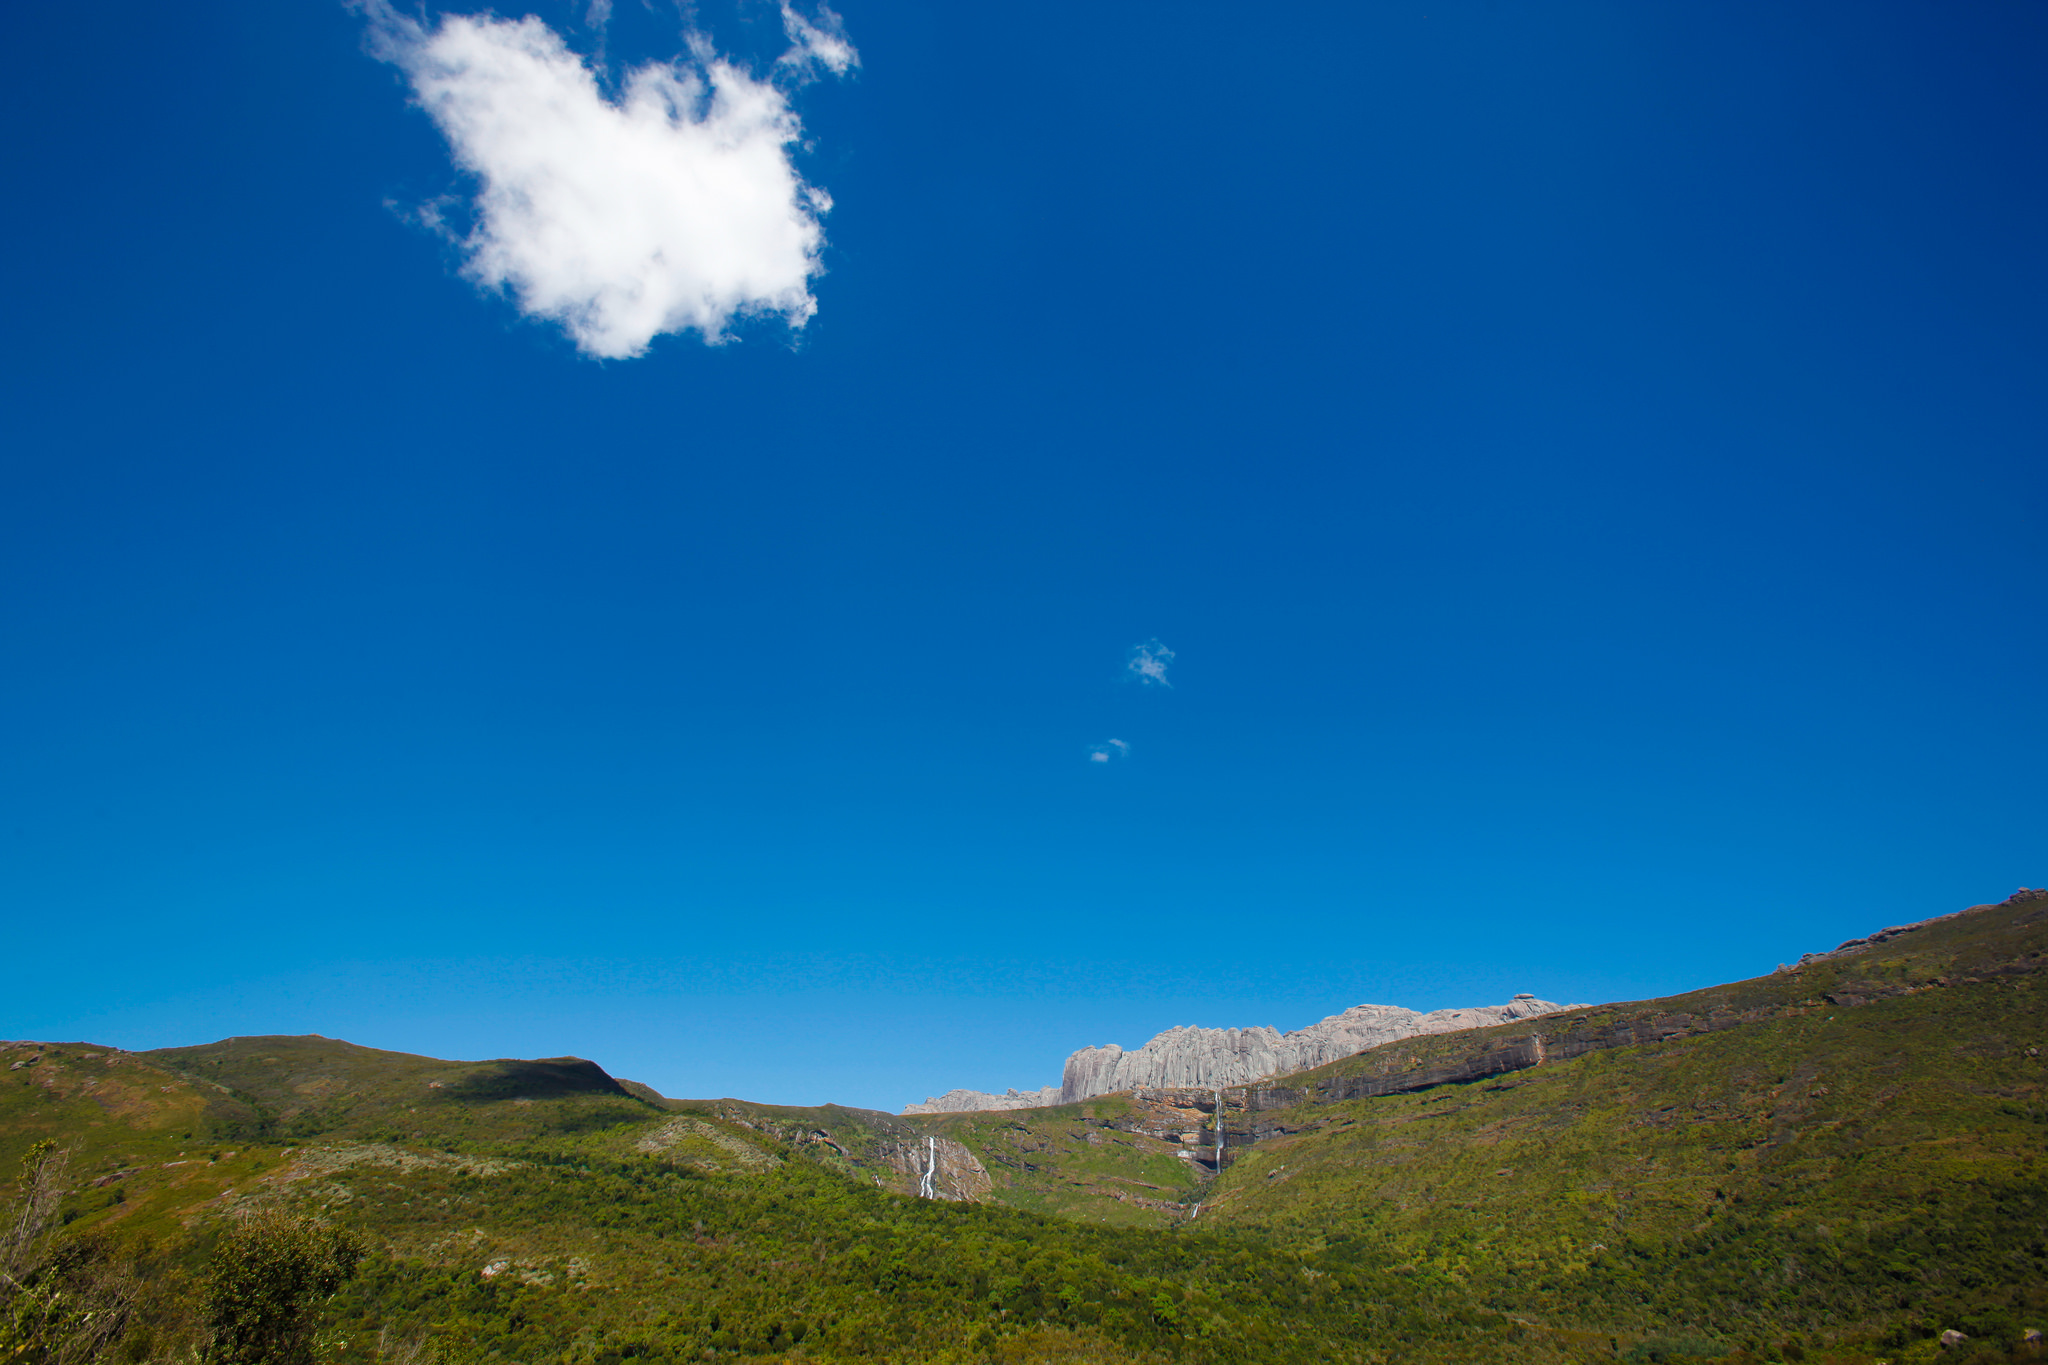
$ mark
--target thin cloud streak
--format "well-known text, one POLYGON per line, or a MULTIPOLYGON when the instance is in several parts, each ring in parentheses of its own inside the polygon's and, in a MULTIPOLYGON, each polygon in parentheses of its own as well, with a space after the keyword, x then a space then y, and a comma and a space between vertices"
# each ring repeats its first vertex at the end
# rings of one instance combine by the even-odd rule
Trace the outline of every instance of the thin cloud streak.
POLYGON ((780 6, 784 29, 792 47, 778 59, 778 66, 803 68, 822 67, 836 75, 843 75, 860 64, 858 54, 846 38, 843 22, 837 14, 823 4, 818 5, 818 16, 815 22, 806 19, 786 2, 780 6))
POLYGON ((1107 763, 1115 759, 1128 758, 1131 746, 1127 742, 1114 738, 1088 747, 1089 762, 1096 763, 1107 763))
POLYGON ((1176 653, 1156 638, 1132 647, 1127 664, 1128 671, 1143 685, 1172 686, 1167 677, 1167 668, 1176 653))
MULTIPOLYGON (((783 8, 791 46, 768 79, 758 79, 695 36, 687 60, 641 66, 628 74, 617 102, 606 99, 590 66, 539 18, 447 15, 432 29, 399 13, 385 0, 360 0, 373 54, 404 71, 417 101, 446 137, 454 162, 478 181, 469 231, 442 230, 465 252, 463 273, 481 287, 509 295, 524 315, 559 324, 584 354, 613 360, 641 355, 657 335, 695 331, 709 344, 723 342, 735 318, 773 315, 800 329, 817 311, 809 283, 819 273, 829 195, 802 180, 790 157, 802 131, 784 87, 804 84, 822 70, 842 75, 859 63, 836 15, 823 9, 815 22, 783 8)), ((592 3, 588 17, 601 30, 610 6, 592 3)))

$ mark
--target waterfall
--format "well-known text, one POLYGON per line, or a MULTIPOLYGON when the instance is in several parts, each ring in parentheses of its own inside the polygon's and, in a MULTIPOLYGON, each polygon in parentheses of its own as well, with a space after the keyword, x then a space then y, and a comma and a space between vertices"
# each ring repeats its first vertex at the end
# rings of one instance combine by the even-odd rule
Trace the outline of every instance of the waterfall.
POLYGON ((928 1199, 936 1199, 936 1182, 937 1166, 935 1137, 928 1137, 928 1161, 927 1166, 920 1179, 919 1195, 928 1199))

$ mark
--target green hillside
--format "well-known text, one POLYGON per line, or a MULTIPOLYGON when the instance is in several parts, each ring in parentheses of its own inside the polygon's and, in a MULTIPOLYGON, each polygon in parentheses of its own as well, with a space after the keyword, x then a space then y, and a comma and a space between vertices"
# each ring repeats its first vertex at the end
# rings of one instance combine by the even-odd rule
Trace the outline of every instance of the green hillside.
POLYGON ((197 1338, 185 1298, 226 1219, 276 1209, 355 1229, 373 1253, 329 1307, 325 1354, 335 1361, 914 1360, 1457 1361, 2034 1359, 2023 1331, 2048 1325, 2048 1100, 2040 1091, 2048 1033, 2036 970, 2048 948, 2048 894, 2027 893, 1746 983, 1380 1047, 1320 1069, 1225 1093, 1225 1170, 1204 1170, 1217 1108, 1208 1092, 1142 1092, 1042 1110, 902 1117, 861 1110, 668 1100, 582 1060, 450 1062, 311 1038, 251 1038, 137 1055, 85 1044, 0 1044, 0 1160, 54 1137, 70 1150, 57 1242, 144 1255, 153 1290, 114 1352, 124 1361, 185 1359, 197 1338), (941 1199, 916 1199, 917 1177, 932 1163, 941 1199))
MULTIPOLYGON (((1302 1342, 1341 1340, 1365 1302, 1384 1302, 1369 1272, 1328 1273, 1311 1257, 1239 1239, 1097 1227, 966 1201, 922 1201, 897 1192, 910 1178, 889 1166, 919 1136, 906 1121, 864 1111, 644 1103, 595 1084, 558 1094, 561 1065, 439 1063, 322 1040, 253 1039, 145 1056, 80 1045, 10 1044, 0 1125, 12 1154, 51 1134, 73 1146, 64 1238, 109 1235, 154 1246, 151 1274, 191 1289, 222 1222, 238 1214, 280 1208, 362 1233, 375 1253, 330 1307, 329 1359, 367 1362, 423 1348, 442 1360, 780 1359, 1094 1360, 1377 1359, 1360 1345, 1301 1356, 1302 1342), (240 1135, 298 1125, 293 1143, 240 1135), (463 1086, 458 1078, 480 1071, 511 1082, 463 1086), (305 1137, 317 1113, 336 1126, 305 1137), (449 1099, 422 1096, 441 1076, 449 1099)), ((1382 1306, 1387 1327, 1452 1345, 1503 1326, 1452 1297, 1382 1306)), ((121 1360, 183 1359, 193 1340, 174 1296, 130 1331, 121 1360)))
POLYGON ((1220 1178, 1201 1218, 1399 1267, 1419 1284, 1463 1286, 1490 1306, 1543 1321, 1637 1336, 1664 1332, 1756 1349, 1787 1332, 1861 1342, 1894 1359, 1927 1356, 1944 1327, 2003 1342, 2048 1321, 2047 1107, 2042 1091, 2048 1008, 2037 970, 2048 950, 2048 895, 2030 893, 1773 976, 1638 1006, 1606 1007, 1468 1034, 1405 1041, 1242 1093, 1244 1125, 1264 1136, 1220 1178), (1492 1071, 1463 1082, 1417 1085, 1434 1074, 1492 1071), (1361 1089, 1411 1086, 1406 1092, 1342 1098, 1361 1089))

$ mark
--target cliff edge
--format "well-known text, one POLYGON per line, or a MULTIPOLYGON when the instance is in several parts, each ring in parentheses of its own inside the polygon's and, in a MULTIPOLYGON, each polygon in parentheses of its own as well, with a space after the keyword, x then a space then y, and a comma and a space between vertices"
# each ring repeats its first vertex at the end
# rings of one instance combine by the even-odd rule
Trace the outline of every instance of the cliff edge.
POLYGON ((1380 1044, 1425 1034, 1440 1034, 1522 1020, 1581 1006, 1555 1004, 1522 993, 1506 1005, 1445 1009, 1425 1013, 1394 1006, 1363 1004, 1284 1035, 1273 1027, 1219 1029, 1179 1026, 1164 1031, 1134 1051, 1112 1044, 1080 1048, 1066 1059, 1061 1086, 997 1094, 959 1089, 904 1107, 904 1115, 1037 1108, 1137 1088, 1238 1085, 1285 1073, 1317 1067, 1380 1044))

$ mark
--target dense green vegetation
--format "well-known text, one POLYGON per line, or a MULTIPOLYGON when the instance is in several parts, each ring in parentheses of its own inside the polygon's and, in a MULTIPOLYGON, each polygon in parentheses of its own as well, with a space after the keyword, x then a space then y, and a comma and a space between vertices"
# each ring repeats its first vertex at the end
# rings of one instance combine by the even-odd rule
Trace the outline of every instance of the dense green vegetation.
POLYGON ((995 1207, 904 1199, 804 1161, 734 1179, 625 1162, 522 1167, 497 1177, 363 1175, 382 1197, 365 1205, 372 1233, 404 1220, 403 1209, 448 1200, 453 1228, 473 1212, 524 1233, 515 1240, 485 1239, 477 1249, 501 1270, 486 1282, 471 1268, 435 1274, 418 1261, 394 1262, 379 1281, 365 1280, 344 1306, 360 1340, 395 1321, 404 1332, 430 1328, 451 1357, 529 1359, 554 1353, 596 1326, 606 1354, 661 1359, 699 1358, 704 1352, 770 1355, 802 1345, 821 1358, 980 1360, 1018 1330, 1046 1327, 1075 1345, 1113 1343, 1117 1356, 1233 1360, 1298 1358, 1302 1341, 1322 1343, 1307 1359, 1370 1359, 1358 1333, 1362 1306, 1377 1302, 1375 1331, 1456 1335, 1505 1325, 1465 1313, 1462 1295, 1405 1294, 1399 1311, 1384 1305, 1392 1283, 1364 1268, 1330 1269, 1321 1259, 1223 1237, 1134 1233, 1034 1217, 995 1207))
MULTIPOLYGON (((1091 1227, 991 1206, 910 1199, 783 1149, 759 1169, 725 1175, 616 1153, 647 1124, 501 1144, 494 1159, 365 1143, 338 1145, 257 1206, 321 1218, 380 1248, 328 1306, 323 1358, 369 1361, 408 1351, 449 1361, 757 1358, 985 1360, 1384 1360, 1369 1342, 1414 1340, 1435 1350, 1522 1334, 1512 1322, 1474 1309, 1461 1294, 1414 1293, 1390 1276, 1243 1239, 1091 1227)), ((203 1309, 196 1324, 139 1320, 128 1359, 173 1355, 199 1342, 219 1300, 219 1255, 236 1240, 215 1224, 188 1238, 161 1273, 193 1285, 203 1309)))
POLYGON ((1314 1132, 1265 1142, 1229 1171, 1210 1207, 1218 1221, 1379 1247, 1420 1274, 1485 1285, 1490 1298, 1547 1313, 1567 1299, 1646 1305, 1613 1313, 1640 1322, 1659 1314, 1736 1331, 1753 1311, 1842 1319, 1989 1283, 2045 1284, 2040 1225, 2048 1222, 2042 1172, 2048 1115, 2028 1094, 2039 1063, 2011 1040, 2048 1032, 2048 1013, 2030 988, 1986 983, 1855 1010, 1777 1021, 1666 1046, 1605 1052, 1498 1082, 1330 1106, 1314 1132), (1688 1284, 1654 1273, 1649 1285, 1613 1290, 1630 1262, 1686 1264, 1688 1284), (1760 1278, 1749 1271, 1759 1263, 1785 1269, 1760 1278))
POLYGON ((365 1254, 361 1241, 354 1233, 325 1223, 270 1211, 237 1220, 225 1229, 208 1262, 198 1297, 208 1365, 313 1365, 319 1354, 316 1336, 323 1307, 352 1275, 365 1254))
POLYGON ((2048 952, 2048 897, 1977 912, 1792 972, 1641 1007, 1615 1006, 1547 1022, 1551 1058, 1480 1079, 1352 1100, 1325 1082, 1355 1074, 1419 1076, 1501 1045, 1520 1025, 1392 1045, 1276 1085, 1236 1117, 1263 1135, 1213 1182, 1143 1132, 1126 1098, 1021 1113, 896 1117, 864 1111, 664 1101, 577 1061, 456 1063, 362 1049, 325 1039, 248 1039, 140 1056, 80 1044, 0 1047, 0 1156, 43 1161, 14 1198, 44 1210, 38 1249, 15 1248, 0 1361, 227 1359, 218 1287, 248 1228, 301 1228, 299 1286, 339 1290, 293 1330, 294 1351, 338 1362, 797 1360, 1060 1361, 1894 1361, 2035 1359, 2023 1331, 2048 1325, 2048 1101, 2040 1086, 2048 1023, 2034 970, 2048 952), (956 1200, 922 1201, 907 1193, 926 1135, 945 1139, 956 1200), (366 1248, 352 1278, 317 1248, 366 1248))
MULTIPOLYGON (((1404 1268, 1421 1284, 1457 1284, 1502 1311, 1644 1338, 1659 1334, 1763 1353, 1782 1340, 1853 1344, 1895 1360, 1929 1355, 1940 1330, 1963 1330, 1983 1350, 2048 1321, 2048 1111, 2042 1091, 2048 1008, 2034 974, 2048 948, 2048 898, 2029 896, 1790 973, 1657 1003, 1670 1040, 1607 1050, 1474 1083, 1333 1104, 1306 1103, 1261 1116, 1277 1132, 1228 1170, 1204 1216, 1404 1268), (1684 1035, 1673 1020, 1753 1017, 1736 1027, 1684 1035)), ((1399 1045, 1328 1069, 1399 1068, 1399 1045)), ((1417 1060, 1457 1043, 1417 1039, 1417 1060)), ((1306 1095, 1319 1079, 1313 1072, 1286 1084, 1306 1095)), ((1629 1011, 1610 1007, 1588 1022, 1604 1025, 1629 1011)))

